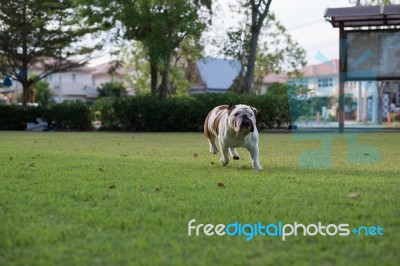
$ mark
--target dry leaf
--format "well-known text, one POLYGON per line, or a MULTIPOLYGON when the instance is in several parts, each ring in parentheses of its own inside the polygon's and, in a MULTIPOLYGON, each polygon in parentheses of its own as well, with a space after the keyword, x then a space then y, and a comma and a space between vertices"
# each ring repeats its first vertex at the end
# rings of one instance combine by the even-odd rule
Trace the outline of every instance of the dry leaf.
POLYGON ((101 172, 105 172, 104 171, 103 169, 99 167, 99 171, 101 172))
POLYGON ((351 191, 348 195, 349 198, 352 199, 356 199, 360 197, 360 193, 352 192, 351 191))
POLYGON ((198 156, 198 154, 197 153, 193 153, 192 157, 195 158, 199 157, 198 156))
POLYGON ((225 187, 225 184, 223 182, 219 182, 218 185, 220 187, 225 187))

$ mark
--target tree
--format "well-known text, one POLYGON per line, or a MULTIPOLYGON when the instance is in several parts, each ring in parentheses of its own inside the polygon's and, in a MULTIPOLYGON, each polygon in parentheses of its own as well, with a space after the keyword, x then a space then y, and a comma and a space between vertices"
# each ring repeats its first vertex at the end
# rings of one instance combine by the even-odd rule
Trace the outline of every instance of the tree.
POLYGON ((225 56, 234 58, 240 61, 242 67, 232 89, 233 90, 240 93, 250 93, 258 91, 262 82, 262 79, 266 74, 275 72, 279 73, 284 71, 289 72, 295 72, 306 64, 306 54, 303 48, 295 41, 291 37, 284 26, 277 20, 273 12, 269 12, 257 34, 257 43, 254 42, 255 37, 250 37, 256 33, 251 30, 253 26, 250 18, 252 15, 248 9, 242 9, 248 5, 242 2, 240 5, 240 13, 244 12, 244 18, 237 28, 231 28, 227 34, 227 38, 224 43, 221 51, 225 56))
MULTIPOLYGON (((142 94, 150 93, 150 65, 146 57, 143 45, 139 42, 135 41, 130 41, 128 46, 122 48, 118 58, 126 71, 124 78, 131 88, 133 88, 137 95, 142 94)), ((190 76, 193 72, 192 68, 196 60, 202 56, 201 54, 202 48, 196 40, 187 38, 182 43, 180 47, 174 53, 175 55, 171 63, 170 72, 170 90, 171 94, 180 96, 187 95, 188 91, 187 90, 190 84, 191 76, 190 76)))
POLYGON ((50 88, 50 86, 47 80, 43 79, 34 84, 33 87, 35 95, 35 102, 36 102, 43 106, 47 106, 49 103, 53 102, 53 94, 50 88))
POLYGON ((118 55, 119 60, 125 70, 124 79, 128 86, 134 90, 136 95, 145 94, 150 93, 150 66, 148 60, 146 60, 146 54, 144 50, 143 45, 139 42, 135 41, 131 41, 124 47, 122 47, 118 55))
POLYGON ((150 65, 151 87, 151 91, 153 95, 157 94, 161 97, 167 97, 170 92, 170 83, 169 76, 171 68, 171 61, 175 54, 175 52, 186 38, 199 38, 207 23, 206 16, 202 15, 204 10, 210 10, 211 6, 211 0, 138 0, 134 1, 130 0, 122 0, 114 1, 110 7, 110 1, 98 0, 80 0, 81 6, 81 13, 91 24, 112 22, 116 26, 121 25, 124 27, 119 31, 125 39, 134 40, 141 42, 145 50, 147 59, 150 65), (161 82, 159 85, 158 78, 159 73, 161 76, 161 82))
POLYGON ((23 90, 23 106, 26 106, 29 96, 33 89, 33 84, 47 76, 53 73, 76 68, 82 65, 89 60, 88 55, 95 49, 99 47, 92 41, 92 45, 84 44, 80 41, 88 37, 88 34, 95 32, 99 28, 91 27, 81 28, 81 21, 75 16, 73 0, 0 0, 0 56, 1 60, 0 71, 22 84, 23 90), (33 66, 39 68, 43 71, 35 76, 31 77, 28 73, 33 66), (75 60, 69 60, 77 56, 85 56, 75 60))
POLYGON ((97 89, 99 94, 97 95, 100 97, 119 97, 126 96, 127 94, 126 89, 122 83, 120 82, 111 81, 103 84, 98 88, 97 89))

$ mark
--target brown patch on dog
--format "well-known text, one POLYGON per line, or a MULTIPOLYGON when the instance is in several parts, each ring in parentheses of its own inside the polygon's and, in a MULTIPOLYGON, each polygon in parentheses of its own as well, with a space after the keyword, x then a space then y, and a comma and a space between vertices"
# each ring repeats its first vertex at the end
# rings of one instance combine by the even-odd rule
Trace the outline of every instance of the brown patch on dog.
MULTIPOLYGON (((214 131, 218 134, 219 132, 219 124, 223 114, 223 111, 229 108, 229 106, 227 105, 223 105, 216 107, 217 109, 215 110, 216 114, 216 116, 213 122, 212 127, 214 131)), ((208 126, 210 117, 214 110, 214 109, 209 112, 204 124, 204 132, 205 136, 209 139, 211 139, 214 137, 212 133, 209 131, 208 126)))
POLYGON ((208 122, 211 115, 212 111, 210 111, 207 116, 204 124, 204 132, 205 136, 209 139, 211 139, 212 135, 212 134, 213 133, 209 132, 208 127, 208 122))

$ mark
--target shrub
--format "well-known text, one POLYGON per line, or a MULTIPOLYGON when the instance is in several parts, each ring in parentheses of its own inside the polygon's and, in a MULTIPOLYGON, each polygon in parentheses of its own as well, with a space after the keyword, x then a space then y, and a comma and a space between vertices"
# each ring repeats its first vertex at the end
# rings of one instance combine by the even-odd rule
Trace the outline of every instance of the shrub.
POLYGON ((90 112, 88 106, 82 104, 61 103, 63 104, 54 104, 47 107, 37 106, 39 107, 29 106, 25 108, 21 106, 16 105, 0 106, 0 130, 25 130, 28 122, 35 122, 37 118, 41 117, 46 120, 50 124, 53 120, 58 124, 58 128, 64 130, 85 130, 90 129, 91 125, 90 120, 90 112))
MULTIPOLYGON (((112 111, 106 112, 107 116, 100 118, 106 121, 103 125, 109 124, 117 127, 122 130, 139 131, 157 131, 161 132, 172 131, 202 131, 204 121, 209 111, 216 106, 231 103, 240 103, 250 105, 258 109, 257 119, 259 128, 274 128, 290 125, 290 117, 288 101, 285 93, 279 94, 270 94, 258 96, 254 95, 244 95, 229 93, 227 94, 205 94, 196 96, 162 99, 146 95, 141 95, 134 97, 130 97, 115 99, 112 104, 112 111)), ((115 127, 110 127, 107 129, 115 129, 115 127)))

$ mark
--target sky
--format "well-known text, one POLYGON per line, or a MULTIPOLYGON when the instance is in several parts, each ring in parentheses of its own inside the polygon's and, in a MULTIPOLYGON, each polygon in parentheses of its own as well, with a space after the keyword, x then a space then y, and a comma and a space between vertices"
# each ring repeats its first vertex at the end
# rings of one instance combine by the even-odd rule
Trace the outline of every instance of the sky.
MULTIPOLYGON (((307 53, 307 59, 308 65, 321 63, 329 60, 338 58, 339 32, 337 28, 333 28, 330 23, 325 20, 324 16, 326 8, 345 7, 355 6, 352 0, 273 0, 270 8, 276 15, 278 19, 288 30, 291 35, 307 53)), ((225 12, 223 16, 219 16, 215 20, 211 29, 211 35, 223 34, 224 30, 237 23, 235 16, 229 13, 229 5, 236 1, 230 0, 217 0, 221 9, 225 12)), ((89 66, 97 65, 111 59, 111 57, 105 53, 103 57, 93 60, 89 66)), ((212 55, 213 53, 209 51, 213 48, 206 48, 206 55, 212 55)))
POLYGON ((274 11, 277 17, 281 22, 289 31, 293 38, 298 41, 301 47, 306 50, 308 64, 316 64, 333 59, 338 59, 339 55, 339 31, 337 28, 333 28, 329 22, 325 20, 324 16, 326 8, 349 7, 356 5, 348 2, 353 2, 355 1, 343 0, 273 0, 271 6, 270 10, 274 11))

